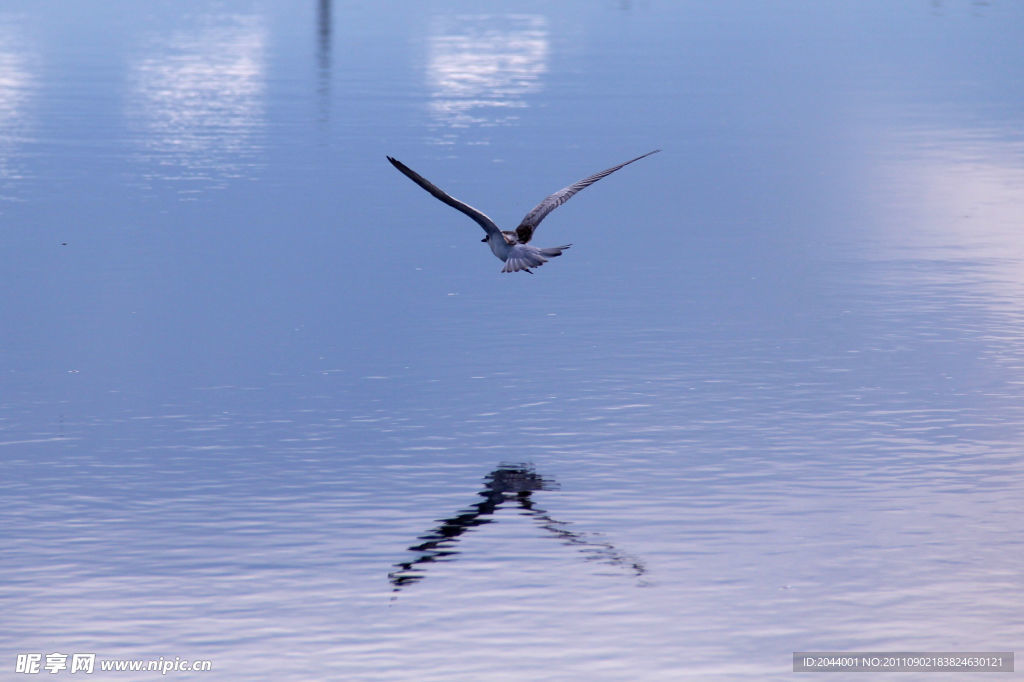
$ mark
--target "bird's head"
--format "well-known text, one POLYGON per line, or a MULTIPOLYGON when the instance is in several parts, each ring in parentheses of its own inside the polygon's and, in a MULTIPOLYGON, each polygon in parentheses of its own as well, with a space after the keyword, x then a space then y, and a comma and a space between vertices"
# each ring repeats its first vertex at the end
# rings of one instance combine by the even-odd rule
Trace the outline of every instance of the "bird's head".
POLYGON ((484 243, 488 242, 489 238, 490 237, 486 236, 480 240, 482 241, 480 242, 484 242, 484 243))

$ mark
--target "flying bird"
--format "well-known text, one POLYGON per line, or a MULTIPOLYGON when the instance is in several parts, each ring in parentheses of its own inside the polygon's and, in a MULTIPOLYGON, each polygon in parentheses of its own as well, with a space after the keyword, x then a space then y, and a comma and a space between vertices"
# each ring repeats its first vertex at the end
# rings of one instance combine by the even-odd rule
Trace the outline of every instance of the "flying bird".
POLYGON ((501 272, 509 273, 522 270, 532 274, 531 268, 539 267, 553 257, 560 256, 571 244, 556 247, 538 248, 529 244, 537 227, 546 216, 577 193, 599 180, 632 163, 660 151, 655 150, 589 176, 550 195, 543 200, 524 217, 514 231, 503 231, 483 212, 451 196, 393 157, 386 157, 393 166, 437 199, 470 217, 484 229, 486 236, 480 241, 488 243, 493 254, 506 263, 501 272))

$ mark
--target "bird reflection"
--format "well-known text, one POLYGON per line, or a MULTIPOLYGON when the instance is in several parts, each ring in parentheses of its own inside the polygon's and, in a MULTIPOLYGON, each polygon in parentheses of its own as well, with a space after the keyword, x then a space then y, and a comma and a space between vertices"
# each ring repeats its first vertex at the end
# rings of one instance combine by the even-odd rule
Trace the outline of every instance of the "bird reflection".
POLYGON ((523 513, 533 518, 537 525, 566 545, 574 547, 583 553, 586 560, 597 561, 626 569, 636 576, 643 576, 647 571, 642 562, 623 553, 610 543, 589 539, 584 533, 570 530, 570 522, 557 520, 535 505, 531 495, 534 491, 559 489, 557 482, 536 473, 532 465, 525 463, 513 464, 503 463, 484 478, 484 488, 478 494, 483 500, 449 518, 440 520, 438 526, 418 538, 421 542, 407 548, 418 556, 409 561, 397 563, 388 577, 396 592, 408 585, 423 580, 429 563, 450 560, 459 553, 454 547, 462 535, 473 528, 494 522, 493 516, 498 508, 507 503, 515 503, 523 513))

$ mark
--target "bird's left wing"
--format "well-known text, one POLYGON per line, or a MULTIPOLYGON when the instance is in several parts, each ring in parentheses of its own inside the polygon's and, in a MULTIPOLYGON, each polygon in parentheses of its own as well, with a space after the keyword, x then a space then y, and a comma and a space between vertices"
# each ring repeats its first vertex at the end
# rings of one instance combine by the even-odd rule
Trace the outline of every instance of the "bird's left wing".
POLYGON ((521 243, 529 242, 536 228, 545 217, 556 208, 560 206, 577 193, 583 189, 629 164, 658 152, 662 150, 655 150, 592 175, 585 178, 548 196, 526 215, 516 230, 517 239, 521 243))
POLYGON ((451 196, 393 157, 386 157, 393 166, 429 193, 444 203, 467 215, 480 225, 489 235, 500 231, 497 225, 487 215, 471 206, 451 196))

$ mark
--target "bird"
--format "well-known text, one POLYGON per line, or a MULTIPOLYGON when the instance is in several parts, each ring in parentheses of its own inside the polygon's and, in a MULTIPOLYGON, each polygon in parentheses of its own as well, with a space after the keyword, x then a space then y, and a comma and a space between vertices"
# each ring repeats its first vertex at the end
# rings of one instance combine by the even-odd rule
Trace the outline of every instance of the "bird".
POLYGON ((522 271, 533 274, 532 268, 540 267, 550 259, 561 255, 571 244, 554 247, 538 248, 529 244, 537 227, 546 216, 577 193, 601 179, 630 164, 660 151, 656 149, 580 180, 546 197, 524 217, 518 226, 512 231, 501 230, 494 221, 481 211, 453 197, 393 157, 387 156, 388 161, 398 170, 437 199, 468 216, 483 228, 486 235, 481 241, 487 243, 495 256, 506 263, 500 272, 507 273, 522 271))

